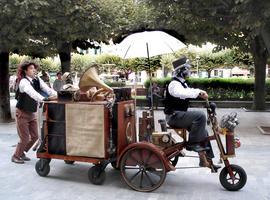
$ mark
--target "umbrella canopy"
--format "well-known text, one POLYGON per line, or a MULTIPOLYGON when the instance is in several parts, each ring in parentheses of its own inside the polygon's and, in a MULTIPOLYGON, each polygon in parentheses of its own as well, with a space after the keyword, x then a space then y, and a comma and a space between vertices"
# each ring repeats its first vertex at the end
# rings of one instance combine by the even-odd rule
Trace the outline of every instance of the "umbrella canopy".
MULTIPOLYGON (((118 45, 117 49, 116 54, 122 58, 126 59, 131 58, 135 58, 139 57, 148 58, 149 73, 150 71, 150 57, 165 54, 172 53, 185 47, 186 45, 174 37, 164 32, 160 31, 146 31, 144 32, 140 32, 132 34, 128 36, 118 45)), ((154 120, 153 103, 153 93, 152 89, 151 90, 151 115, 154 120)), ((152 88, 151 73, 150 75, 150 89, 152 88)), ((153 128, 154 130, 154 123, 152 123, 153 128)), ((135 84, 135 91, 136 89, 136 82, 135 84)))
POLYGON ((148 58, 154 56, 170 53, 174 53, 174 52, 183 48, 187 46, 179 40, 172 36, 164 32, 160 31, 144 31, 146 32, 141 32, 132 34, 128 36, 118 45, 116 54, 121 57, 126 59, 130 58, 143 57, 148 58))

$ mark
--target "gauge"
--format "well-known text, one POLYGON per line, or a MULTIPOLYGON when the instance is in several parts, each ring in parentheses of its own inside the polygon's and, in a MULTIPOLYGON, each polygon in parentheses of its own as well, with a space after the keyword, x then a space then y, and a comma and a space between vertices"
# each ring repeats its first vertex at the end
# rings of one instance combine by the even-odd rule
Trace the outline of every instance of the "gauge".
POLYGON ((170 136, 167 134, 166 134, 162 136, 162 142, 167 143, 170 141, 170 136))

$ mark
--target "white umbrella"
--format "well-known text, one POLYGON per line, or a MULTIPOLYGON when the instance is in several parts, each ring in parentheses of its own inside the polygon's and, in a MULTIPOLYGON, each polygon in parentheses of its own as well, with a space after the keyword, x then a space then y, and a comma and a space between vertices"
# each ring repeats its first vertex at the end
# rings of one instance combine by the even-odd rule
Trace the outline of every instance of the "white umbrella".
POLYGON ((146 32, 141 32, 132 34, 126 37, 117 47, 117 49, 116 54, 123 58, 130 58, 143 57, 148 58, 154 56, 170 53, 174 53, 174 52, 183 48, 187 46, 186 45, 174 37, 164 32, 160 31, 144 31, 146 32))
MULTIPOLYGON (((126 59, 131 58, 141 57, 148 58, 149 70, 150 72, 150 57, 165 54, 171 53, 175 53, 176 51, 186 47, 186 45, 174 37, 164 32, 160 31, 146 31, 144 32, 140 32, 132 34, 126 37, 117 47, 116 54, 122 58, 126 59)), ((151 111, 153 117, 153 98, 152 89, 151 91, 151 111)), ((152 88, 151 73, 150 75, 150 88, 152 88)))

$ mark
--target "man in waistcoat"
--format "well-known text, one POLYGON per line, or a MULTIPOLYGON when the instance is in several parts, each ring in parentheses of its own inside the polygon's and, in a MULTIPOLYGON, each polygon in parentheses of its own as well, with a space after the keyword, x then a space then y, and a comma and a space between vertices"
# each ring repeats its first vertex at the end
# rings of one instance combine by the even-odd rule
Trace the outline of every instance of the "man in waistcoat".
POLYGON ((16 121, 17 129, 20 141, 18 143, 15 151, 11 159, 11 161, 15 163, 22 164, 26 161, 31 160, 25 154, 33 145, 37 141, 38 137, 37 109, 40 102, 51 100, 55 98, 57 94, 53 89, 49 88, 47 84, 40 78, 35 76, 38 65, 32 62, 25 62, 18 67, 17 81, 18 87, 15 98, 16 97, 17 101, 16 108, 16 121), (45 97, 40 94, 45 93, 50 97, 45 97))
POLYGON ((194 88, 190 88, 185 81, 190 75, 190 69, 191 65, 186 57, 182 57, 172 62, 174 69, 174 74, 172 80, 166 89, 165 106, 164 112, 166 116, 166 120, 168 124, 172 127, 179 128, 184 128, 188 130, 189 132, 188 146, 185 148, 190 151, 194 151, 199 153, 200 161, 200 167, 210 167, 212 170, 212 172, 215 172, 221 167, 213 164, 212 159, 214 156, 210 142, 204 142, 208 134, 206 127, 206 117, 204 112, 196 110, 188 111, 189 104, 189 100, 192 99, 201 98, 207 100, 208 96, 207 92, 200 89, 194 88))

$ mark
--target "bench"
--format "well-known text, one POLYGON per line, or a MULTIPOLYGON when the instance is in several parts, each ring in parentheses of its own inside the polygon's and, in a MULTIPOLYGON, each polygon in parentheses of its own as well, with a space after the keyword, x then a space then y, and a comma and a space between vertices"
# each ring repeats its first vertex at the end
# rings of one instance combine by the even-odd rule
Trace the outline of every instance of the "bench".
MULTIPOLYGON (((153 106, 156 107, 156 110, 158 106, 163 106, 163 103, 162 102, 164 98, 164 94, 165 88, 160 88, 160 90, 158 94, 160 96, 153 95, 153 106)), ((145 96, 147 100, 149 101, 148 93, 148 88, 137 88, 136 91, 136 95, 139 96, 145 96)), ((148 105, 149 105, 149 103, 148 101, 148 105)))

